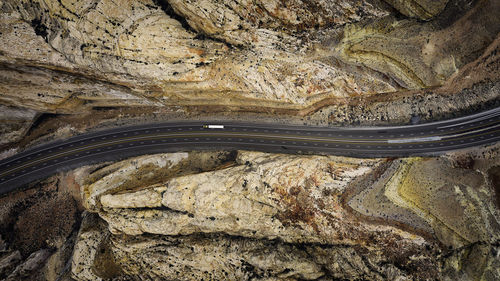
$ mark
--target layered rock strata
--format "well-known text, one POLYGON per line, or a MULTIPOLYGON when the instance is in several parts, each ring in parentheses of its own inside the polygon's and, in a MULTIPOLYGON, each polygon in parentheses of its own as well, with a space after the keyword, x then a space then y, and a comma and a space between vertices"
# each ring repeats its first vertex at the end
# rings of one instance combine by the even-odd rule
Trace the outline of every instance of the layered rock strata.
POLYGON ((375 159, 358 159, 322 156, 296 156, 239 151, 237 155, 224 153, 168 154, 141 157, 118 163, 92 173, 82 186, 84 205, 92 214, 87 214, 75 247, 72 269, 73 277, 79 280, 131 276, 141 279, 172 278, 182 280, 328 280, 337 278, 354 279, 467 279, 481 278, 492 280, 499 277, 497 253, 500 229, 495 179, 498 165, 498 147, 477 153, 454 153, 441 158, 397 160, 375 159), (210 169, 200 173, 177 168, 188 162, 210 169), (139 177, 145 181, 146 185, 135 181, 139 177))
POLYGON ((39 0, 35 1, 1 1, 0 61, 1 89, 0 101, 6 105, 26 107, 42 112, 76 113, 104 107, 227 106, 252 111, 262 108, 313 112, 324 106, 349 103, 353 99, 412 89, 424 89, 442 85, 469 63, 481 56, 497 37, 500 27, 497 15, 498 1, 479 1, 472 3, 461 1, 409 1, 342 1, 333 3, 321 1, 293 1, 283 5, 278 1, 151 1, 58 1, 39 0), (400 17, 399 12, 409 17, 400 17))

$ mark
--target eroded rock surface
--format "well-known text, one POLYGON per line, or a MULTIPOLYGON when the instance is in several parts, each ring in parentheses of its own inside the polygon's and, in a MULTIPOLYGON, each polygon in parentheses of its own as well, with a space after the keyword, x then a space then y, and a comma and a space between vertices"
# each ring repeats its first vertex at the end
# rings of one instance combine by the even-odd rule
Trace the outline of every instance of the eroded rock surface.
POLYGON ((474 3, 456 0, 452 1, 287 1, 285 5, 279 1, 168 1, 164 0, 118 1, 10 1, 1 1, 0 68, 2 94, 0 100, 5 104, 30 108, 43 112, 77 113, 104 107, 119 107, 222 106, 245 111, 279 110, 302 115, 314 112, 323 107, 348 103, 352 100, 380 94, 440 86, 467 64, 477 59, 497 37, 500 25, 496 11, 500 8, 497 1, 478 1, 474 3), (399 12, 409 17, 400 17, 399 12))
MULTIPOLYGON (((0 159, 29 146, 103 127, 145 122, 185 119, 186 115, 203 120, 218 117, 300 124, 370 124, 406 123, 413 114, 430 121, 500 105, 500 1, 430 0, 342 0, 338 1, 306 0, 280 1, 212 0, 190 1, 171 0, 0 0, 0 149, 0 159)), ((438 158, 384 159, 358 159, 328 156, 283 155, 243 151, 186 152, 151 155, 84 168, 54 176, 28 189, 0 198, 0 278, 11 280, 409 280, 499 280, 500 160, 498 146, 448 154, 438 158)))
POLYGON ((190 280, 423 280, 495 280, 499 278, 499 201, 497 181, 499 174, 499 148, 497 144, 488 148, 451 153, 439 158, 382 159, 359 159, 329 156, 289 155, 242 151, 185 152, 142 156, 118 162, 85 167, 52 177, 30 189, 1 198, 0 276, 8 280, 153 280, 161 279, 190 280), (79 215, 84 208, 81 223, 79 215))
POLYGON ((172 278, 182 280, 268 280, 329 280, 333 278, 358 279, 423 279, 484 278, 489 281, 499 277, 497 252, 500 229, 496 195, 488 172, 498 166, 498 146, 478 153, 455 153, 441 158, 396 160, 378 159, 358 159, 324 156, 297 156, 240 151, 236 154, 210 154, 215 157, 201 156, 208 152, 163 154, 134 158, 96 171, 89 175, 82 186, 84 204, 93 214, 87 214, 76 245, 72 273, 77 280, 100 278, 136 276, 140 279, 172 278), (190 163, 212 168, 203 172, 181 172, 175 175, 165 171, 176 170, 190 159, 205 159, 190 163), (147 175, 146 185, 132 179, 139 175, 147 175), (477 256, 472 262, 467 253, 477 256), (470 265, 460 266, 466 260, 470 265), (106 267, 98 266, 106 261, 106 267))

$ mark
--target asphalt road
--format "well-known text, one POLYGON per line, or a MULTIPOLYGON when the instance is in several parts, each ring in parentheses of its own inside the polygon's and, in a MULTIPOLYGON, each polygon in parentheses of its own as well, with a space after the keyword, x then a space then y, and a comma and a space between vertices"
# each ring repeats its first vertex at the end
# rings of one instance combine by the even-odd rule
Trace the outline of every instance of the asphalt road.
POLYGON ((360 157, 394 157, 438 155, 448 151, 493 143, 500 140, 500 108, 491 110, 461 118, 424 124, 392 127, 373 127, 333 128, 298 126, 288 126, 272 124, 257 124, 233 122, 219 122, 215 121, 162 123, 119 128, 82 135, 37 147, 0 161, 0 194, 4 194, 33 181, 45 178, 57 172, 71 169, 87 164, 118 160, 137 155, 165 152, 218 149, 241 149, 283 153, 319 153, 360 157), (223 129, 203 128, 209 124, 224 125, 223 129))

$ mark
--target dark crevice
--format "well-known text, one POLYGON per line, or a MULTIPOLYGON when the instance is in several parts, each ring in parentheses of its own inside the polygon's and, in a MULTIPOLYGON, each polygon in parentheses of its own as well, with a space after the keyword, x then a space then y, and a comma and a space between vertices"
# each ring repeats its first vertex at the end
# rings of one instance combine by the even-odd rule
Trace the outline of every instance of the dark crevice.
MULTIPOLYGON (((140 207, 130 208, 126 208, 126 210, 129 210, 134 212, 145 211, 155 210, 158 211, 163 211, 175 213, 180 214, 187 215, 191 217, 189 212, 180 210, 176 210, 162 205, 163 206, 151 207, 143 207, 145 208, 140 207)), ((120 210, 120 208, 116 208, 115 210, 120 210)))
POLYGON ((386 273, 377 269, 370 261, 366 255, 360 254, 360 256, 363 262, 368 269, 373 272, 377 274, 384 280, 388 280, 388 277, 386 273))
POLYGON ((432 23, 438 26, 441 30, 449 27, 455 23, 478 4, 479 1, 475 0, 451 0, 447 2, 447 3, 444 9, 437 15, 432 18, 432 23))
POLYGON ((476 241, 464 246, 452 249, 449 250, 444 252, 439 258, 439 259, 444 260, 448 258, 449 258, 455 254, 465 252, 463 251, 469 250, 477 246, 479 246, 500 247, 500 240, 492 241, 484 241, 480 240, 482 241, 476 241))
POLYGON ((31 22, 31 26, 32 26, 34 30, 36 35, 40 36, 48 43, 48 30, 46 25, 41 22, 43 21, 39 18, 34 18, 31 22))
POLYGON ((199 32, 194 38, 194 39, 199 40, 209 40, 220 43, 225 44, 228 48, 233 49, 238 48, 242 49, 243 45, 234 45, 222 39, 211 36, 206 34, 202 32, 199 32))
POLYGON ((43 123, 47 123, 52 121, 51 120, 60 116, 60 114, 46 113, 42 113, 38 115, 33 122, 30 127, 25 134, 25 136, 30 135, 37 127, 43 123))
POLYGON ((26 64, 0 63, 0 70, 4 70, 16 72, 21 74, 25 73, 29 73, 37 71, 43 71, 55 76, 60 75, 66 75, 70 77, 78 77, 79 81, 82 83, 86 82, 91 83, 101 83, 111 87, 115 87, 118 89, 125 91, 129 91, 132 89, 130 87, 120 84, 114 83, 92 74, 85 72, 74 72, 69 69, 62 69, 64 68, 56 69, 50 68, 43 65, 37 65, 35 64, 31 65, 27 60, 26 64))
POLYGON ((58 0, 59 5, 63 8, 69 13, 77 18, 80 18, 80 16, 66 6, 62 1, 63 0, 58 0))
POLYGON ((167 1, 168 0, 153 0, 154 4, 161 8, 167 15, 176 20, 180 22, 183 28, 191 32, 196 33, 197 33, 189 24, 187 20, 182 16, 177 13, 167 1))
POLYGON ((492 187, 494 192, 494 196, 497 206, 500 210, 500 164, 499 166, 495 166, 491 168, 487 171, 492 187))
POLYGON ((243 47, 241 46, 236 46, 222 39, 213 37, 209 35, 199 31, 193 29, 189 24, 185 17, 177 13, 169 3, 165 0, 153 0, 154 3, 159 7, 170 17, 178 21, 184 29, 197 35, 193 39, 200 40, 209 40, 225 44, 227 46, 231 49, 233 49, 236 47, 243 47))

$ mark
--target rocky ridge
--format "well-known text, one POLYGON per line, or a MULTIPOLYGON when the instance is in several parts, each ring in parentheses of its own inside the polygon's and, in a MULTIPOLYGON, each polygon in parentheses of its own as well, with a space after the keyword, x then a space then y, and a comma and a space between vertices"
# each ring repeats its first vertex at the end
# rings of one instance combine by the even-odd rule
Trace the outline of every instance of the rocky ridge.
POLYGON ((477 59, 496 40, 500 25, 494 11, 498 10, 498 1, 480 1, 474 4, 463 1, 429 1, 420 5, 398 1, 342 1, 333 3, 321 1, 293 1, 283 6, 277 1, 248 2, 202 1, 63 1, 2 1, 0 59, 2 66, 1 103, 46 112, 75 113, 105 107, 230 106, 234 108, 243 107, 248 111, 263 107, 272 110, 298 110, 317 111, 320 103, 322 107, 347 103, 352 99, 413 89, 425 89, 442 85, 469 63, 477 59), (399 12, 409 17, 398 18, 399 12))
POLYGON ((163 0, 123 1, 6 1, 0 2, 0 100, 6 112, 26 112, 24 118, 4 119, 1 148, 5 156, 34 143, 94 130, 98 127, 181 119, 233 119, 319 125, 369 125, 406 124, 413 114, 426 121, 447 118, 499 106, 499 23, 495 11, 499 9, 497 1, 378 1, 289 1, 284 5, 278 1, 169 1, 163 0))
POLYGON ((174 169, 193 156, 186 154, 163 154, 124 161, 94 172, 82 186, 83 202, 89 212, 86 216, 75 248, 72 271, 76 280, 95 280, 104 276, 117 278, 127 276, 142 279, 175 278, 182 280, 301 280, 362 279, 464 279, 484 278, 491 281, 499 276, 498 261, 499 210, 495 198, 497 190, 492 181, 498 162, 498 146, 478 153, 454 153, 441 158, 397 160, 375 159, 364 160, 325 156, 296 156, 239 151, 234 158, 227 158, 218 168, 206 172, 164 177, 147 185, 130 185, 127 179, 140 175, 152 180, 159 169, 174 169), (106 260, 111 271, 102 267, 89 271, 99 260, 106 260), (471 265, 461 266, 467 260, 471 265))
MULTIPOLYGON (((426 121, 461 115, 499 105, 500 20, 498 16, 500 1, 441 0, 437 1, 365 0, 313 1, 139 0, 61 1, 47 0, 0 0, 0 159, 32 145, 104 127, 178 119, 234 119, 315 125, 406 124, 412 114, 426 121)), ((500 195, 499 145, 447 154, 436 158, 384 159, 359 159, 329 156, 268 154, 248 151, 183 152, 143 156, 118 162, 85 167, 57 175, 0 199, 0 278, 8 280, 312 280, 500 280, 500 195)))
POLYGON ((144 280, 166 279, 187 280, 388 280, 496 280, 499 276, 500 191, 497 180, 500 176, 499 145, 452 153, 433 158, 385 159, 363 159, 329 156, 275 154, 246 151, 181 152, 141 156, 117 162, 84 167, 54 176, 27 189, 0 198, 1 210, 0 277, 12 280, 144 280))

